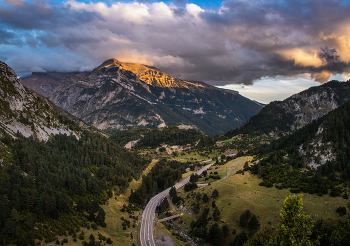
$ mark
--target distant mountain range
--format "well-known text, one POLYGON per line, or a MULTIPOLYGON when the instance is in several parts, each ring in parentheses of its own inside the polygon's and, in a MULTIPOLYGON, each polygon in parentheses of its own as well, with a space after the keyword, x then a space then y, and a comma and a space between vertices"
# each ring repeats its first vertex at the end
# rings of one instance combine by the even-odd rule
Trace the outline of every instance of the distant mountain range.
POLYGON ((100 129, 123 130, 146 127, 153 128, 169 125, 190 125, 211 136, 223 133, 240 126, 252 116, 260 111, 263 105, 241 96, 237 91, 220 89, 201 82, 191 82, 178 79, 154 67, 130 63, 123 63, 111 58, 90 72, 74 73, 58 73, 54 72, 44 73, 35 73, 20 81, 26 86, 46 97, 61 108, 91 124, 100 129))
POLYGON ((17 131, 26 137, 32 136, 41 140, 48 140, 52 135, 59 134, 75 135, 77 138, 80 133, 80 128, 78 124, 82 126, 87 127, 84 123, 76 119, 57 107, 47 99, 33 91, 23 86, 18 79, 16 74, 9 66, 2 62, 0 62, 0 138, 7 135, 15 137, 17 131))
POLYGON ((224 138, 230 138, 239 134, 254 134, 258 135, 263 134, 267 134, 273 136, 290 134, 296 130, 301 128, 315 120, 325 115, 350 100, 350 81, 345 82, 332 81, 316 87, 312 87, 306 90, 296 94, 282 101, 275 101, 268 104, 256 115, 239 128, 232 130, 223 135, 224 138))

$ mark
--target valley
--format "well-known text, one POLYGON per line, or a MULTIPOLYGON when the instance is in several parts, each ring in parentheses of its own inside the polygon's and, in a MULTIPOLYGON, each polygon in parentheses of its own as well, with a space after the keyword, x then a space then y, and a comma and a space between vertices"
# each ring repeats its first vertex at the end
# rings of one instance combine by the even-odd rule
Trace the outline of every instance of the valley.
POLYGON ((1 62, 0 113, 0 242, 7 245, 158 245, 278 245, 294 238, 313 245, 347 245, 350 235, 347 229, 349 225, 350 160, 350 119, 349 82, 332 81, 299 93, 281 102, 273 102, 263 107, 235 93, 213 88, 203 83, 180 80, 153 67, 120 62, 112 58, 90 72, 65 74, 57 73, 34 74, 22 81, 34 90, 23 86, 12 69, 1 62), (288 205, 297 211, 292 217, 301 219, 288 225, 288 205), (181 216, 168 222, 157 223, 159 220, 177 214, 181 216), (294 233, 299 224, 304 222, 305 230, 294 233), (285 237, 284 227, 290 228, 291 234, 285 237))

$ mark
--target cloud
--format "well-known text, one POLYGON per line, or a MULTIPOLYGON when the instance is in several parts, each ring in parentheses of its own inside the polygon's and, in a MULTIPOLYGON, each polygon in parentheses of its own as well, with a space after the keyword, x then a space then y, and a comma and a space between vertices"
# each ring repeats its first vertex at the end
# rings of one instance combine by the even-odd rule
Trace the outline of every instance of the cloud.
POLYGON ((36 66, 32 67, 30 70, 33 72, 40 72, 44 73, 48 72, 40 67, 36 66))
POLYGON ((322 83, 327 82, 327 81, 329 78, 331 74, 329 71, 327 71, 323 70, 323 71, 315 76, 315 80, 322 83))
POLYGON ((48 1, 3 0, 4 4, 0 8, 0 58, 7 62, 20 74, 30 73, 33 66, 49 71, 83 71, 97 66, 105 60, 114 57, 122 61, 142 63, 155 66, 183 79, 208 81, 214 85, 239 84, 249 85, 262 78, 280 76, 293 76, 307 73, 317 81, 323 82, 333 74, 345 74, 350 72, 350 26, 349 5, 338 0, 232 0, 224 1, 219 9, 204 9, 192 3, 178 6, 177 2, 166 4, 162 2, 143 1, 127 3, 112 2, 108 5, 102 2, 93 2, 87 3, 71 0, 61 4, 48 1))
POLYGON ((24 4, 24 0, 4 0, 4 3, 8 5, 17 7, 18 6, 22 6, 24 4))

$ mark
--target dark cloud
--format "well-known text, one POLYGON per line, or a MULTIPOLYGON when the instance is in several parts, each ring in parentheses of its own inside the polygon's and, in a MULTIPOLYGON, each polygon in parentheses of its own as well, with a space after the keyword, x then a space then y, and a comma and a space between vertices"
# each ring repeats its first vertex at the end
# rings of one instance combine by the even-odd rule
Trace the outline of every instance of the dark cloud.
POLYGON ((49 30, 53 28, 65 27, 69 26, 70 27, 79 25, 91 22, 97 19, 101 19, 101 15, 96 12, 80 10, 81 11, 72 10, 69 4, 64 5, 58 4, 50 5, 44 1, 34 1, 32 2, 25 2, 20 5, 16 5, 9 8, 0 8, 0 19, 1 25, 16 29, 34 30, 49 30))
POLYGON ((211 9, 205 10, 194 4, 183 5, 186 1, 180 3, 167 5, 163 2, 146 1, 130 3, 96 3, 84 4, 72 0, 62 4, 45 1, 27 1, 17 0, 13 2, 6 0, 0 10, 0 57, 5 57, 18 73, 30 72, 33 68, 47 70, 70 71, 90 69, 107 59, 114 57, 123 61, 135 62, 153 65, 171 74, 177 75, 184 79, 209 81, 213 84, 222 85, 229 83, 250 84, 263 77, 292 76, 308 72, 317 80, 323 82, 332 74, 336 74, 349 72, 350 52, 350 24, 349 5, 337 0, 234 0, 224 1, 220 9, 211 9), (35 59, 27 59, 26 56, 32 57, 38 54, 35 59))
POLYGON ((324 47, 322 47, 321 50, 318 55, 322 59, 326 62, 329 63, 335 63, 339 62, 340 58, 338 54, 337 55, 337 50, 334 48, 330 48, 326 46, 324 47))
POLYGON ((182 17, 186 15, 187 13, 185 9, 180 7, 175 7, 173 8, 172 9, 172 10, 175 16, 182 17))
POLYGON ((7 31, 9 30, 0 29, 0 44, 7 45, 22 45, 23 43, 23 41, 17 38, 16 38, 14 33, 7 31))

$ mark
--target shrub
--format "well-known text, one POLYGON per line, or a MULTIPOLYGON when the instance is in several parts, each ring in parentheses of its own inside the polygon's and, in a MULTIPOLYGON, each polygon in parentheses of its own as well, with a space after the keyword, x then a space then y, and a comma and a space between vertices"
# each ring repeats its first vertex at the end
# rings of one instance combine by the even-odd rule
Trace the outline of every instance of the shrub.
POLYGON ((98 237, 99 241, 100 240, 106 241, 106 237, 101 234, 99 234, 98 237))
POLYGON ((93 230, 97 230, 98 228, 96 223, 93 223, 91 226, 91 227, 93 230))
POLYGON ((346 215, 346 207, 341 207, 341 206, 337 208, 336 211, 341 217, 345 215, 346 215))
POLYGON ((336 191, 337 190, 333 190, 330 192, 330 196, 335 197, 340 196, 340 192, 336 191))

